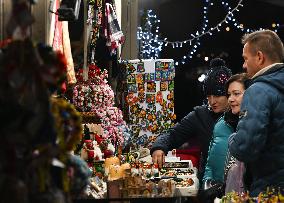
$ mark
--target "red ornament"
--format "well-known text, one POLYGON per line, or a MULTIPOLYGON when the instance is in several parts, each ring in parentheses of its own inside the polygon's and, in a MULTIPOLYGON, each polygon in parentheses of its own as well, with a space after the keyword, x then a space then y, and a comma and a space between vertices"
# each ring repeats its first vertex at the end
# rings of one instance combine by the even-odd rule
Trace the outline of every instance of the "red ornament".
POLYGON ((67 89, 66 82, 63 82, 61 86, 61 89, 62 93, 65 93, 67 89))
POLYGON ((103 154, 104 152, 104 157, 105 159, 110 157, 113 156, 113 152, 110 150, 106 149, 107 150, 104 150, 103 154))
POLYGON ((94 150, 88 150, 88 159, 93 159, 94 157, 94 150))
POLYGON ((94 148, 93 149, 93 144, 92 140, 85 140, 86 148, 89 150, 93 150, 94 148))
POLYGON ((96 140, 98 145, 100 145, 103 140, 104 140, 101 136, 96 133, 95 136, 95 140, 96 140))

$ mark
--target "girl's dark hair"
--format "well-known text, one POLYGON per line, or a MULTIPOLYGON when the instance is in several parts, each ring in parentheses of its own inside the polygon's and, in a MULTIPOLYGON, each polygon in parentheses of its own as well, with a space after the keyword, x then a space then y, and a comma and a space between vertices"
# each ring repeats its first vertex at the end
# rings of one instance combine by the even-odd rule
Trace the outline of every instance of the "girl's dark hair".
POLYGON ((232 76, 226 81, 225 86, 226 94, 228 91, 229 85, 234 82, 238 82, 242 84, 243 84, 245 90, 247 88, 246 85, 246 84, 249 79, 248 75, 245 73, 239 73, 241 74, 236 74, 232 76))

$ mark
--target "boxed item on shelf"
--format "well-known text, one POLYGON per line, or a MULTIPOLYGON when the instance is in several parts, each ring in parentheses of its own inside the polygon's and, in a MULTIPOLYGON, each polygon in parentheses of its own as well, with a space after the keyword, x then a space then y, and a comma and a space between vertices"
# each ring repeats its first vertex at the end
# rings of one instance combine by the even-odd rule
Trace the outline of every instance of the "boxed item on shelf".
POLYGON ((190 178, 184 178, 179 180, 181 181, 176 180, 176 189, 177 195, 184 196, 196 196, 198 192, 199 185, 199 181, 197 177, 192 177, 190 178))
POLYGON ((197 177, 197 170, 193 165, 191 161, 192 160, 180 160, 179 157, 172 156, 170 153, 169 156, 165 157, 165 162, 164 166, 160 171, 160 177, 163 178, 172 178, 175 180, 176 184, 176 194, 180 196, 196 196, 198 191, 199 185, 199 181, 197 177))

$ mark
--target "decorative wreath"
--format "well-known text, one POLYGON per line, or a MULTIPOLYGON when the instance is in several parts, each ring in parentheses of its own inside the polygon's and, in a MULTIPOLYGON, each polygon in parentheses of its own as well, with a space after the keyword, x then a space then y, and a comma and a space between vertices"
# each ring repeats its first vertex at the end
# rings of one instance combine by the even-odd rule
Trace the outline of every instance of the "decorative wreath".
POLYGON ((80 141, 83 130, 82 125, 82 118, 80 113, 76 110, 74 106, 65 100, 61 98, 53 98, 55 97, 51 98, 51 111, 54 117, 56 130, 57 132, 57 136, 59 148, 63 151, 68 151, 73 150, 78 142, 80 141))

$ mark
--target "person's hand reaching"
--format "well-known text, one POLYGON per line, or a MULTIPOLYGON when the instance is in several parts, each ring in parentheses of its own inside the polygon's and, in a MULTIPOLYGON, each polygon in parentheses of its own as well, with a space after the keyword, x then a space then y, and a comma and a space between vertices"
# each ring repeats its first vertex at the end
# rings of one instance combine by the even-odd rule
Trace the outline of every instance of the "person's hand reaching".
POLYGON ((163 151, 161 150, 155 150, 152 154, 152 159, 153 163, 157 163, 159 166, 159 168, 163 168, 162 167, 165 162, 165 155, 163 151))

